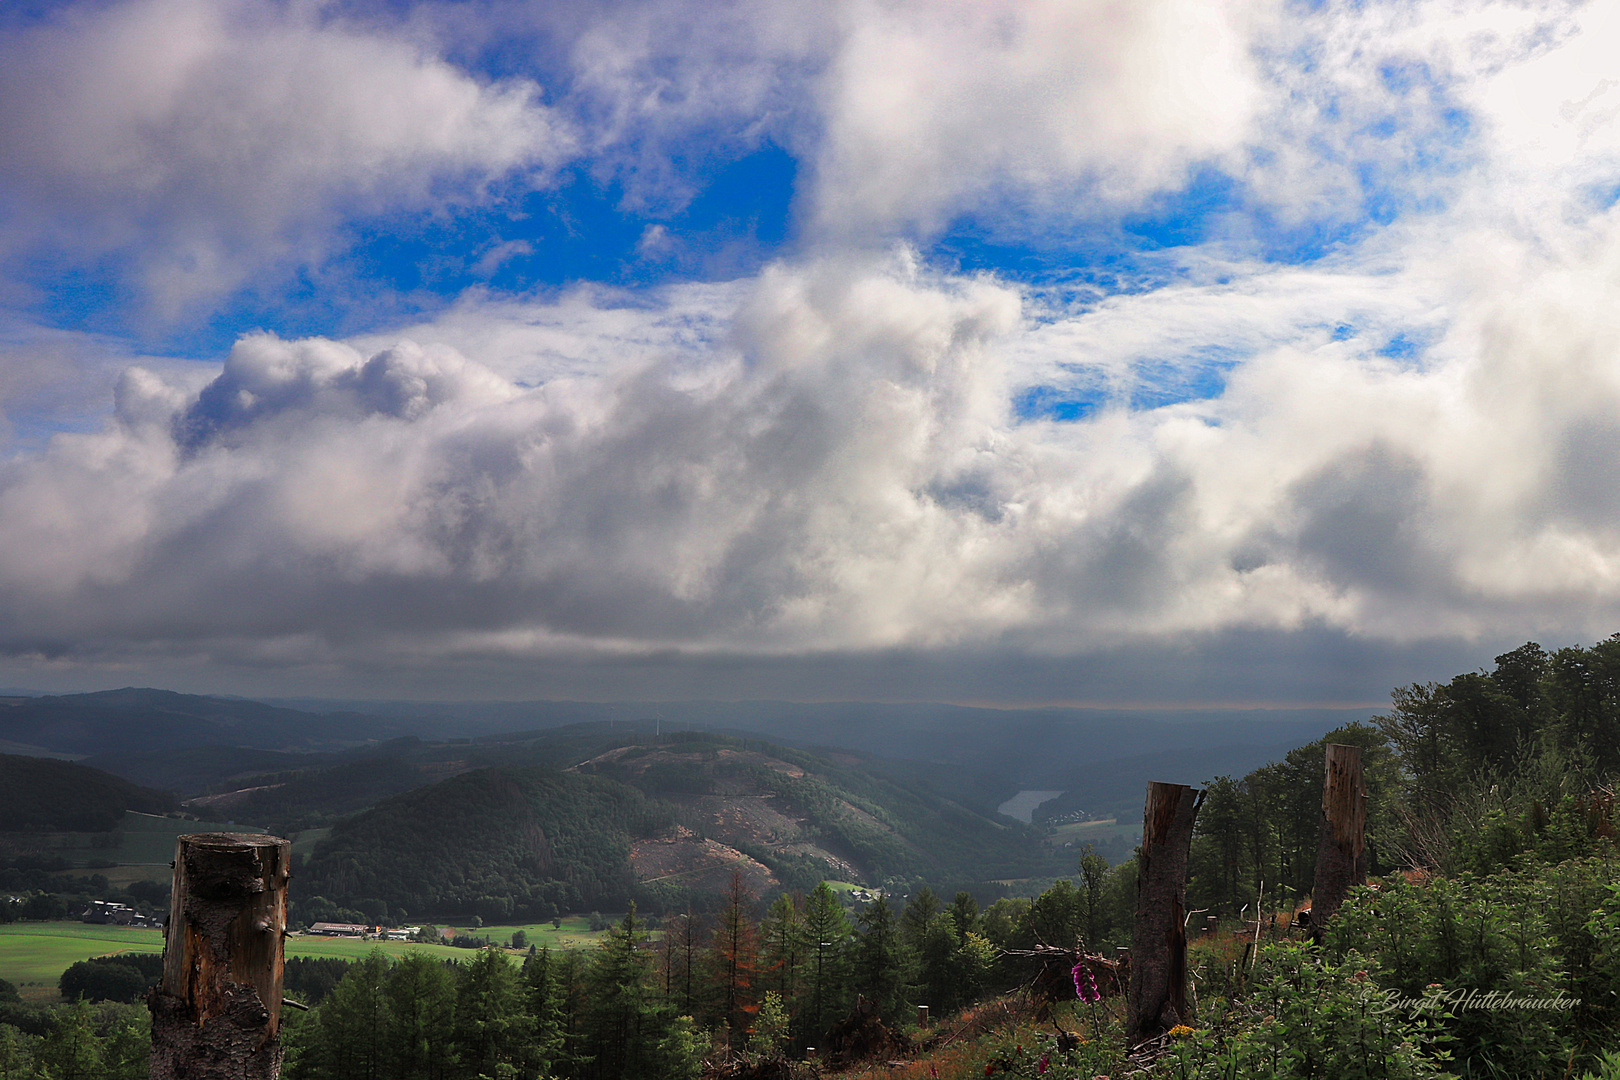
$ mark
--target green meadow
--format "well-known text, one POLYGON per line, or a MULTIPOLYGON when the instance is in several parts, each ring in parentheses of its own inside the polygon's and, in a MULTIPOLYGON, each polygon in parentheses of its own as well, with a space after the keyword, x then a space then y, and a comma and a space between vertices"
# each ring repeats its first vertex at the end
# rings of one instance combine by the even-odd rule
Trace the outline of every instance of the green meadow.
POLYGON ((1120 824, 1115 818, 1067 823, 1053 827, 1052 834, 1053 840, 1061 842, 1079 842, 1094 841, 1105 838, 1123 837, 1134 840, 1140 836, 1141 822, 1120 824))
MULTIPOLYGON (((31 999, 54 997, 61 974, 73 963, 91 958, 127 952, 162 953, 163 937, 161 930, 88 925, 76 922, 0 924, 0 977, 18 986, 31 999)), ((470 951, 448 945, 340 938, 295 934, 285 940, 286 957, 332 957, 356 961, 377 948, 394 959, 414 950, 449 960, 464 960, 470 951)), ((590 932, 588 916, 565 917, 559 930, 550 923, 454 928, 458 933, 482 937, 504 945, 517 930, 526 932, 529 945, 560 949, 578 949, 596 946, 606 932, 590 932)))
POLYGON ((20 987, 43 986, 54 992, 61 973, 73 963, 93 957, 126 952, 161 953, 163 946, 163 936, 160 930, 88 925, 74 922, 18 923, 0 925, 0 977, 20 987))

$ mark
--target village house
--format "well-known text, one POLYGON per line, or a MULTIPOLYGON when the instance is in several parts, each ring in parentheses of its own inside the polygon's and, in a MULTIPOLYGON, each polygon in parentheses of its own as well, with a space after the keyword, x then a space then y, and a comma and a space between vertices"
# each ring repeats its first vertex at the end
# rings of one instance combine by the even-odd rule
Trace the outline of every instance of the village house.
POLYGON ((79 917, 82 922, 91 924, 139 927, 156 927, 161 925, 161 921, 149 917, 124 904, 102 901, 91 901, 79 917))
POLYGON ((308 932, 312 934, 334 936, 362 937, 375 929, 365 924, 354 924, 323 922, 317 922, 311 925, 308 932))

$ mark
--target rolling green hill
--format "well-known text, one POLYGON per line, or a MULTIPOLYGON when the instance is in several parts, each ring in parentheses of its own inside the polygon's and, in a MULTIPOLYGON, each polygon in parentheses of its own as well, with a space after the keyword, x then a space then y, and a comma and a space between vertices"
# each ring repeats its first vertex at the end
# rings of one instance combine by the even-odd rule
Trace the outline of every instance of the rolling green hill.
POLYGON ((173 794, 142 787, 105 772, 74 763, 42 758, 0 755, 0 832, 107 832, 115 828, 126 810, 160 814, 178 808, 173 794))
MULTIPOLYGON (((631 898, 659 910, 720 889, 733 871, 742 871, 755 889, 808 888, 821 879, 962 882, 1040 875, 1055 864, 1038 830, 993 818, 925 788, 866 772, 855 754, 842 761, 757 741, 688 733, 628 744, 594 724, 595 753, 568 769, 522 764, 479 769, 383 801, 370 811, 334 825, 295 880, 293 897, 324 911, 327 904, 359 911, 404 910, 416 917, 546 918, 559 911, 621 907, 631 898)), ((537 736, 505 749, 511 761, 548 756, 547 739, 537 736)), ((559 739, 575 761, 588 735, 575 729, 559 739)))
POLYGON ((476 915, 488 922, 548 918, 563 911, 627 904, 634 884, 628 860, 631 840, 672 826, 671 810, 648 801, 639 791, 605 778, 576 775, 539 767, 480 769, 393 798, 335 827, 294 879, 293 898, 312 909, 315 896, 372 914, 378 910, 393 916, 462 918, 476 915))

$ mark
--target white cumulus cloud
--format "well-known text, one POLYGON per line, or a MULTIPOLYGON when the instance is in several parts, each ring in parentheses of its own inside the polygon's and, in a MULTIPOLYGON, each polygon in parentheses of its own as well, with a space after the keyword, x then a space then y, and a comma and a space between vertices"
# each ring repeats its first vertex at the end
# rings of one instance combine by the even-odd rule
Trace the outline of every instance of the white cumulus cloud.
POLYGON ((572 156, 575 134, 541 101, 542 89, 530 80, 482 81, 411 41, 322 16, 318 7, 245 0, 123 0, 114 4, 69 4, 37 24, 13 24, 0 39, 0 199, 10 219, 1 237, 8 255, 129 267, 128 277, 166 315, 273 272, 320 260, 339 246, 345 218, 480 196, 480 187, 515 170, 545 171, 572 156))

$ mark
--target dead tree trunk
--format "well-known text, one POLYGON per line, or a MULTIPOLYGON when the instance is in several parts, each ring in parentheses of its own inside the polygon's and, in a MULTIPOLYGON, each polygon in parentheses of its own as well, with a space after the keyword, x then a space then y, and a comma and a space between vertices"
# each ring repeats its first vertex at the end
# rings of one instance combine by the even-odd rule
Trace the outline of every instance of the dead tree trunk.
POLYGON ((290 847, 288 840, 257 834, 217 833, 182 835, 177 840, 170 914, 166 930, 163 979, 147 998, 153 1017, 150 1080, 277 1080, 283 1052, 278 1038, 283 976, 283 946, 290 847))
POLYGON ((1187 786, 1155 782, 1148 784, 1138 876, 1138 899, 1132 946, 1126 1036, 1132 1047, 1190 1019, 1186 1001, 1185 887, 1188 856, 1195 818, 1204 794, 1187 786))
POLYGON ((1312 936, 1319 940, 1327 922, 1341 906, 1350 888, 1366 882, 1367 860, 1364 841, 1366 798, 1360 747, 1327 743, 1322 813, 1310 921, 1312 936))

